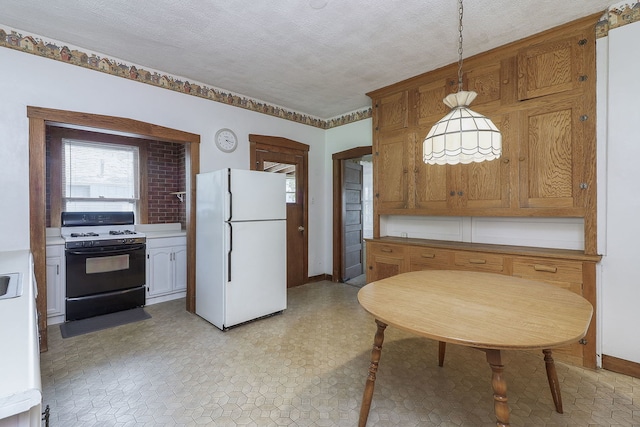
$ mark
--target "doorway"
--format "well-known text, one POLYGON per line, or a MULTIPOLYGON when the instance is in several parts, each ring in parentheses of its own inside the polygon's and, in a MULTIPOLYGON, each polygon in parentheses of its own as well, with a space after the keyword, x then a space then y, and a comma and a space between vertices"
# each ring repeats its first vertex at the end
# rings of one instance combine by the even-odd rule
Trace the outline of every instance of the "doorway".
POLYGON ((333 282, 352 282, 358 285, 364 284, 365 263, 366 259, 364 241, 369 227, 372 223, 372 204, 371 195, 372 189, 371 146, 356 148, 333 154, 333 282))
POLYGON ((287 207, 287 288, 298 286, 308 282, 308 237, 307 228, 308 208, 307 204, 308 196, 308 178, 307 167, 309 146, 301 143, 284 138, 249 134, 251 169, 268 172, 285 174, 287 207))

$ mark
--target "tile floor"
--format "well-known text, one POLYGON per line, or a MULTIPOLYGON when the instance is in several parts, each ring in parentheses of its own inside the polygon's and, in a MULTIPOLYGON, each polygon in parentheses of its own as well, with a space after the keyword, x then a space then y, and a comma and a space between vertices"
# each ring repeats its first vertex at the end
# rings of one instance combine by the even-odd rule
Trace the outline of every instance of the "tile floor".
MULTIPOLYGON (((68 339, 61 339, 58 325, 50 327, 50 350, 42 355, 43 402, 51 407, 50 426, 172 426, 176 425, 249 426, 356 426, 375 327, 374 320, 359 307, 356 298, 358 287, 327 282, 317 282, 289 290, 289 308, 283 314, 242 326, 223 333, 197 316, 184 312, 184 299, 146 307, 152 319, 68 339)), ((449 345, 444 369, 437 366, 437 347, 435 343, 389 327, 387 331, 368 426, 495 426, 489 368, 481 351, 449 345)), ((507 351, 504 357, 512 426, 640 426, 640 380, 602 370, 593 371, 558 363, 557 368, 563 396, 564 414, 555 413, 548 388, 542 355, 507 351)))

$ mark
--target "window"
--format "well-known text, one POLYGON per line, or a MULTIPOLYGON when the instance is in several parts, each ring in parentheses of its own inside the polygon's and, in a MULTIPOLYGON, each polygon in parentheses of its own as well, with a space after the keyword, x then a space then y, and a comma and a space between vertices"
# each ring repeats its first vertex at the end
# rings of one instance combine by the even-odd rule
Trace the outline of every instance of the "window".
POLYGON ((139 147, 131 145, 121 145, 83 141, 62 138, 62 196, 62 211, 134 211, 138 219, 140 186, 139 181, 139 147))

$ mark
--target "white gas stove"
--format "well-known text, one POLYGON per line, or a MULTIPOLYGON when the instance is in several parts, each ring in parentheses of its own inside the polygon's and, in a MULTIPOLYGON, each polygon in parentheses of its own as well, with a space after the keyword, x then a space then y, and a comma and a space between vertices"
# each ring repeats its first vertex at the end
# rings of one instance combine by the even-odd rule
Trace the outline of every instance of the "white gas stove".
POLYGON ((135 231, 133 223, 134 219, 132 212, 99 212, 93 213, 63 212, 62 217, 61 237, 65 240, 65 248, 70 249, 88 247, 92 247, 115 246, 133 244, 140 244, 146 242, 146 236, 142 233, 135 231))

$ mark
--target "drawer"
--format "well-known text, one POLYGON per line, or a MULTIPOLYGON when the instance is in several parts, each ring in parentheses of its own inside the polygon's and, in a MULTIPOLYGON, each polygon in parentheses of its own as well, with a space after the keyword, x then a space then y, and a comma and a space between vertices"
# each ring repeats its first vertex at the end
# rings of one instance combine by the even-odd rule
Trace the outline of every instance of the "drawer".
POLYGON ((477 271, 503 272, 504 267, 504 258, 500 255, 490 254, 479 252, 468 252, 455 252, 454 258, 456 266, 477 271))
POLYGON ((453 252, 446 250, 424 247, 411 247, 409 250, 411 270, 420 270, 424 268, 439 269, 450 269, 453 263, 453 252))
MULTIPOLYGON (((581 285, 583 280, 582 273, 582 263, 578 261, 565 261, 548 259, 524 258, 515 258, 513 261, 513 276, 553 283, 577 284, 581 285)), ((575 286, 564 286, 570 288, 575 291, 575 286)))
POLYGON ((376 243, 367 246, 367 251, 373 255, 379 255, 391 257, 403 257, 405 252, 405 247, 399 245, 387 244, 382 244, 376 243))

